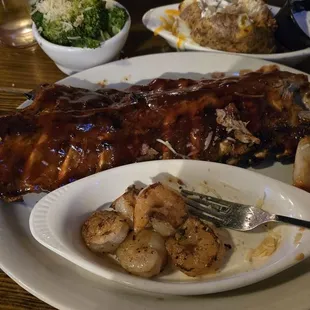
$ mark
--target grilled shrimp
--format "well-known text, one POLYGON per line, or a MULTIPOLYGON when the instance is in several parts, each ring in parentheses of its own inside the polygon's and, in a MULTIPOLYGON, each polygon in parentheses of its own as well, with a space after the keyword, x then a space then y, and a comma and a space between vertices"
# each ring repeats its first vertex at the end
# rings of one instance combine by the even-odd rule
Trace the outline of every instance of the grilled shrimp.
POLYGON ((130 228, 128 224, 123 216, 114 211, 97 211, 92 214, 82 227, 82 237, 88 248, 92 251, 98 253, 113 253, 124 240, 127 236, 130 228))
POLYGON ((298 145, 295 157, 294 171, 293 178, 293 183, 295 186, 303 189, 310 192, 310 136, 307 136, 300 140, 298 145))
POLYGON ((136 235, 132 231, 128 236, 124 242, 120 245, 116 252, 116 254, 121 265, 125 270, 132 274, 147 278, 154 276, 160 273, 164 267, 167 261, 167 253, 164 240, 162 236, 155 232, 150 230, 142 230, 136 235))
POLYGON ((212 229, 203 223, 198 219, 194 217, 190 217, 185 222, 176 232, 175 236, 169 238, 166 242, 166 248, 171 258, 174 265, 181 271, 187 275, 193 277, 214 272, 219 268, 223 260, 225 253, 224 245, 212 229))
POLYGON ((127 221, 130 226, 130 228, 134 228, 133 227, 134 209, 136 201, 136 198, 139 192, 139 190, 134 186, 130 186, 123 195, 116 199, 111 206, 115 211, 120 213, 127 221))
POLYGON ((187 216, 187 208, 184 200, 181 195, 165 186, 160 183, 154 183, 141 191, 137 197, 134 213, 134 231, 137 233, 147 227, 151 227, 164 237, 173 235, 177 227, 179 227, 185 220, 187 216))

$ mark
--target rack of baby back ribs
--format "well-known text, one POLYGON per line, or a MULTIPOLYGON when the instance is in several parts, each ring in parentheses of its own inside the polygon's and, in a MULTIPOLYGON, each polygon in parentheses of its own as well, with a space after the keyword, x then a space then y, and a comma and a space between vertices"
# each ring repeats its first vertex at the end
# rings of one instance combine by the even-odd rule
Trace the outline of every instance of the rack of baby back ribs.
POLYGON ((203 79, 198 81, 187 79, 170 80, 166 79, 156 79, 146 85, 134 85, 122 91, 105 88, 93 91, 55 84, 42 86, 36 90, 33 103, 28 107, 11 114, 0 117, 0 197, 6 201, 20 200, 24 194, 33 192, 50 191, 81 178, 117 166, 147 160, 178 158, 206 160, 236 165, 252 165, 268 160, 291 162, 295 160, 294 185, 310 191, 309 173, 304 173, 308 167, 310 135, 309 98, 310 84, 306 75, 280 71, 276 66, 266 66, 257 71, 245 73, 237 76, 203 79))

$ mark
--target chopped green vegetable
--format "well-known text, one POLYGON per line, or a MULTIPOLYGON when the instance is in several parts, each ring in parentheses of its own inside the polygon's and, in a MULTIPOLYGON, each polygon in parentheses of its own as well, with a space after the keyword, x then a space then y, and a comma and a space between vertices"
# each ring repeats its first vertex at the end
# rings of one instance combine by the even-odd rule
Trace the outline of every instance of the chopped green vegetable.
POLYGON ((127 14, 125 10, 119 7, 113 7, 112 9, 108 10, 108 17, 109 15, 108 22, 109 20, 108 30, 110 34, 111 35, 115 35, 120 32, 120 31, 124 26, 127 19, 127 14))
POLYGON ((36 25, 42 26, 43 20, 43 14, 38 11, 37 11, 33 14, 32 15, 32 19, 36 25))
POLYGON ((96 48, 100 46, 101 42, 107 40, 117 34, 124 26, 128 18, 127 12, 122 8, 114 6, 110 8, 106 8, 106 3, 101 0, 37 0, 34 4, 32 10, 32 19, 41 35, 50 42, 61 45, 68 46, 81 47, 96 48))
POLYGON ((71 45, 71 40, 70 42, 69 38, 72 37, 78 36, 77 30, 71 29, 73 30, 64 31, 63 28, 63 22, 59 21, 60 20, 54 21, 46 21, 44 18, 43 21, 41 25, 42 30, 41 35, 42 35, 49 41, 60 45, 69 46, 71 45))
POLYGON ((73 47, 82 47, 95 48, 99 47, 101 42, 98 40, 93 39, 91 38, 86 37, 76 40, 74 40, 71 42, 73 47))

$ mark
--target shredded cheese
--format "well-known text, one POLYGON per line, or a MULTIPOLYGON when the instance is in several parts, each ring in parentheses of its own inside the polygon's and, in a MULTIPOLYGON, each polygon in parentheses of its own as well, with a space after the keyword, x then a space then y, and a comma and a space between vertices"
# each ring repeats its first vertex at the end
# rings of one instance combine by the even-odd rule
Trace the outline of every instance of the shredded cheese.
POLYGON ((31 11, 30 15, 31 13, 31 15, 35 14, 38 10, 36 7, 33 11, 31 11))
POLYGON ((106 8, 109 9, 113 8, 114 6, 114 2, 111 0, 106 0, 106 8))
POLYGON ((162 26, 157 27, 154 31, 154 35, 156 36, 163 30, 164 30, 166 29, 162 26))
POLYGON ((68 36, 67 38, 70 40, 77 40, 81 38, 80 36, 70 37, 68 36))
POLYGON ((212 140, 213 132, 212 130, 208 135, 205 141, 204 147, 204 151, 208 149, 212 140))
POLYGON ((94 8, 92 7, 88 7, 84 9, 83 12, 89 11, 90 10, 94 8))
POLYGON ((74 23, 73 24, 74 27, 79 27, 83 22, 84 18, 83 14, 79 15, 78 15, 74 23))
MULTIPOLYGON (((75 27, 79 27, 83 23, 84 17, 83 13, 82 13, 76 17, 75 21, 70 20, 72 17, 72 13, 74 8, 72 1, 66 0, 43 0, 35 2, 35 9, 31 12, 32 15, 38 12, 44 14, 44 18, 47 22, 60 21, 63 29, 66 33, 75 27)), ((89 7, 83 10, 84 12, 91 9, 93 7, 89 7)), ((81 8, 81 3, 79 3, 78 7, 81 8)))
POLYGON ((69 22, 67 22, 63 21, 62 23, 63 29, 66 33, 67 32, 73 29, 73 25, 69 22))
POLYGON ((184 159, 188 159, 188 156, 184 155, 181 154, 175 151, 174 149, 168 141, 164 141, 161 139, 156 139, 156 141, 166 146, 171 152, 177 156, 178 156, 184 159))
POLYGON ((165 9, 165 14, 173 16, 179 16, 180 12, 178 10, 172 9, 167 9, 166 11, 165 9))
POLYGON ((171 31, 173 23, 169 17, 168 18, 168 19, 162 16, 160 18, 161 23, 162 21, 162 26, 163 26, 165 30, 171 31))
POLYGON ((38 11, 43 14, 44 14, 45 19, 49 21, 54 21, 58 19, 62 19, 63 20, 68 19, 73 8, 72 1, 66 0, 45 0, 41 1, 37 1, 36 4, 36 8, 33 12, 38 11))

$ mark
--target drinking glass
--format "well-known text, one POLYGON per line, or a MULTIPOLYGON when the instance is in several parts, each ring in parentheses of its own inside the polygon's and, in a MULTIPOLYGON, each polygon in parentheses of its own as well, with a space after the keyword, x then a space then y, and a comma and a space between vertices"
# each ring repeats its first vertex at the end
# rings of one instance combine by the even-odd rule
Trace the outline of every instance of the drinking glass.
POLYGON ((0 41, 5 44, 10 46, 19 47, 26 47, 34 44, 35 40, 32 33, 32 22, 30 12, 30 4, 29 0, 0 0, 0 41))

